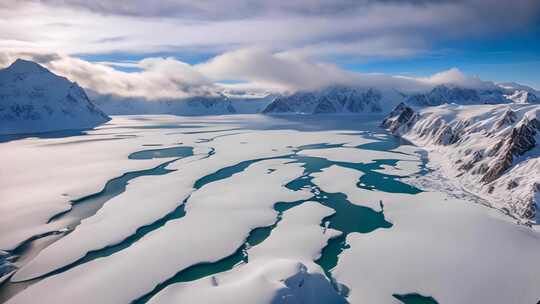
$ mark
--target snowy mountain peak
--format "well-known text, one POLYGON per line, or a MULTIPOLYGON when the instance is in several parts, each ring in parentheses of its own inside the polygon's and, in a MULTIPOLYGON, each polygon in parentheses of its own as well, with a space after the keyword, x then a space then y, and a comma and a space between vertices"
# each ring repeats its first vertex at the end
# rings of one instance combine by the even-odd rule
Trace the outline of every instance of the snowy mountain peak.
POLYGON ((512 94, 505 95, 505 97, 511 100, 516 103, 540 103, 540 99, 537 95, 530 91, 524 90, 517 90, 512 94))
POLYGON ((50 73, 46 68, 35 62, 22 59, 19 58, 10 65, 6 70, 10 71, 11 72, 19 74, 20 73, 50 73))
POLYGON ((85 129, 94 127, 110 119, 89 100, 84 90, 75 83, 65 78, 54 74, 39 64, 29 61, 18 59, 6 69, 0 70, 0 119, 1 125, 0 134, 33 133, 72 129, 85 129))

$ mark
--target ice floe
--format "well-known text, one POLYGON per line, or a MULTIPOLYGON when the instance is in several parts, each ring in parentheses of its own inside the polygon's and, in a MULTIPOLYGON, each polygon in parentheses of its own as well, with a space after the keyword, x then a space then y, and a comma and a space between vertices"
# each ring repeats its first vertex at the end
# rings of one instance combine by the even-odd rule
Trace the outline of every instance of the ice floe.
POLYGON ((318 265, 312 263, 320 254, 321 249, 325 246, 328 239, 337 235, 337 231, 329 229, 324 232, 320 225, 321 219, 333 213, 332 209, 325 207, 314 202, 307 202, 285 212, 284 216, 272 233, 263 243, 248 250, 249 262, 225 273, 191 282, 171 285, 151 299, 150 303, 156 304, 160 303, 345 303, 344 298, 337 293, 318 265))
POLYGON ((186 204, 186 216, 178 220, 169 221, 161 228, 150 233, 131 246, 106 258, 94 260, 57 275, 44 279, 12 298, 8 303, 26 303, 38 297, 44 302, 110 303, 129 302, 149 292, 158 284, 185 268, 198 263, 215 261, 234 252, 243 243, 251 229, 271 225, 275 220, 276 213, 272 207, 274 203, 300 200, 309 198, 312 194, 301 191, 293 191, 283 187, 286 183, 302 175, 303 169, 297 164, 288 164, 289 160, 277 160, 259 161, 243 171, 228 178, 210 183, 193 193, 186 204), (275 169, 272 173, 268 175, 268 169, 275 169))
POLYGON ((484 206, 448 197, 445 193, 423 192, 413 195, 406 195, 358 189, 355 184, 358 174, 353 170, 336 166, 317 174, 314 183, 327 192, 344 192, 352 202, 364 202, 375 208, 378 201, 382 201, 386 218, 393 223, 392 229, 380 229, 367 234, 350 233, 346 241, 351 247, 342 253, 338 264, 332 274, 336 280, 350 289, 348 300, 352 303, 392 303, 396 301, 391 295, 396 294, 418 293, 432 296, 441 303, 533 303, 539 299, 540 273, 540 261, 537 257, 540 247, 540 234, 523 226, 516 225, 497 212, 484 206), (342 178, 337 182, 337 175, 342 178))

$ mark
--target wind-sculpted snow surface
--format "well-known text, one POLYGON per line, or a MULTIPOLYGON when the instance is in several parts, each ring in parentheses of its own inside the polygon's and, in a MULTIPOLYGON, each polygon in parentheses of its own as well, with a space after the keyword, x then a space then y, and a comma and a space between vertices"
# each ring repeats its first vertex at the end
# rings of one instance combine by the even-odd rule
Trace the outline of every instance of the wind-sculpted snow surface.
POLYGON ((528 220, 535 220, 539 204, 538 195, 540 188, 540 106, 528 104, 488 105, 469 106, 447 105, 423 109, 415 111, 402 103, 383 121, 383 125, 392 132, 429 149, 432 157, 452 179, 456 179, 462 186, 484 197, 495 207, 504 209, 513 215, 528 220))
POLYGON ((45 68, 34 62, 19 59, 7 68, 0 70, 0 134, 10 134, 44 132, 60 130, 92 128, 105 122, 110 119, 89 100, 84 90, 75 83, 52 73, 45 68))
POLYGON ((540 280, 539 260, 534 257, 540 246, 538 233, 489 208, 457 199, 440 192, 424 192, 408 184, 412 177, 423 177, 426 167, 418 149, 381 130, 376 121, 364 122, 365 117, 302 117, 251 115, 198 117, 148 116, 114 117, 110 123, 91 131, 66 137, 8 139, 0 144, 3 187, 1 191, 0 212, 10 215, 1 218, 0 273, 7 273, 0 288, 0 302, 15 303, 96 303, 365 303, 398 303, 393 296, 417 293, 444 303, 485 303, 534 302, 540 280))

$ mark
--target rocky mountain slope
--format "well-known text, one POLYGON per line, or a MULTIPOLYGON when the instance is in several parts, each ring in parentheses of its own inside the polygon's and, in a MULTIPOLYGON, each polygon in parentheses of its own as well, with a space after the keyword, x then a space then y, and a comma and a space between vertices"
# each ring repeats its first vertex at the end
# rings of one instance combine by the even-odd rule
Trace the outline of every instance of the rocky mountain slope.
POLYGON ((75 83, 63 77, 55 75, 45 68, 34 62, 18 59, 10 66, 0 71, 0 134, 36 133, 60 130, 92 128, 109 120, 109 117, 96 107, 88 98, 84 90, 75 83))
POLYGON ((476 105, 465 106, 452 104, 416 109, 402 103, 395 108, 381 124, 394 134, 401 136, 429 150, 449 177, 458 181, 464 188, 485 198, 495 207, 502 209, 519 218, 537 222, 539 217, 540 192, 540 105, 530 104, 476 105))
POLYGON ((381 90, 372 88, 362 89, 363 88, 342 87, 336 86, 324 89, 320 91, 308 92, 298 92, 288 96, 282 96, 278 97, 263 110, 263 113, 270 114, 323 114, 346 113, 379 113, 384 112, 387 107, 400 98, 396 91, 391 99, 386 97, 381 90))

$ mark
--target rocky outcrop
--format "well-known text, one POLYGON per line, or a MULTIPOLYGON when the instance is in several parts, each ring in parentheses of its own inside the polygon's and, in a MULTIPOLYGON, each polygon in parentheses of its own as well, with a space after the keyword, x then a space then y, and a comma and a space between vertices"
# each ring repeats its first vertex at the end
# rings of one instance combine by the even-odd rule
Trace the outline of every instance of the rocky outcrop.
POLYGON ((413 109, 404 103, 400 103, 382 122, 381 126, 389 130, 392 134, 398 135, 407 131, 414 125, 417 115, 413 109))
POLYGON ((516 103, 540 103, 540 97, 539 97, 534 93, 530 91, 524 90, 517 90, 511 94, 506 95, 505 97, 511 100, 516 103))
POLYGON ((457 141, 457 135, 455 135, 453 130, 452 127, 447 124, 445 124, 440 128, 438 129, 435 135, 434 143, 440 145, 448 145, 452 144, 457 141))
POLYGON ((501 147, 498 151, 496 158, 491 163, 490 168, 482 178, 481 181, 485 183, 490 183, 502 175, 502 173, 512 166, 514 158, 522 155, 536 147, 536 141, 535 137, 540 130, 540 122, 535 118, 530 120, 526 117, 524 117, 520 125, 512 129, 511 134, 497 145, 501 147))
POLYGON ((504 114, 497 122, 495 125, 495 129, 499 129, 505 126, 513 125, 517 120, 517 116, 515 112, 511 109, 509 108, 504 114))

